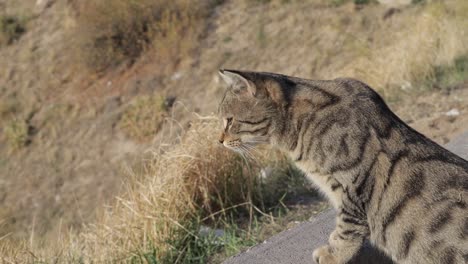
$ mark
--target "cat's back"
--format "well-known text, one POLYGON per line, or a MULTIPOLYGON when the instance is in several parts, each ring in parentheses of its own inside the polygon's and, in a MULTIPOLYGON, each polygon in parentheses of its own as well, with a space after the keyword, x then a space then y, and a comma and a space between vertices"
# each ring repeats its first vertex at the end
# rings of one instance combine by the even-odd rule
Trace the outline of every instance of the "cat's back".
POLYGON ((376 109, 381 109, 382 113, 379 114, 385 115, 392 113, 381 97, 375 90, 365 83, 356 79, 350 78, 338 78, 330 80, 316 80, 304 79, 292 77, 287 77, 294 83, 294 88, 285 90, 285 92, 290 93, 302 98, 315 97, 333 98, 337 106, 342 107, 351 107, 349 109, 350 113, 363 110, 368 111, 372 111, 376 109))
POLYGON ((377 93, 369 86, 365 83, 359 80, 353 78, 347 77, 343 77, 332 79, 319 80, 315 79, 308 79, 286 76, 278 76, 281 78, 286 78, 290 80, 295 84, 300 86, 300 89, 308 90, 313 89, 320 89, 334 94, 338 96, 356 95, 359 93, 366 94, 370 96, 377 93))

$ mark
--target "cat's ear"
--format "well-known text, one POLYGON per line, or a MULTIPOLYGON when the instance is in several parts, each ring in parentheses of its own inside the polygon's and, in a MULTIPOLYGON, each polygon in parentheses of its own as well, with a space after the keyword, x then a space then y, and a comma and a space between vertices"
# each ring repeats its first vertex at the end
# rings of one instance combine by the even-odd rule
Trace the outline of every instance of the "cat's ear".
POLYGON ((226 70, 221 69, 220 68, 219 73, 221 77, 230 89, 234 89, 232 90, 237 93, 247 92, 253 96, 255 96, 257 92, 257 89, 254 83, 248 80, 240 74, 226 70))
POLYGON ((281 87, 280 83, 279 83, 276 81, 270 80, 265 83, 266 90, 269 97, 270 98, 275 102, 278 104, 282 104, 286 103, 283 90, 281 87))

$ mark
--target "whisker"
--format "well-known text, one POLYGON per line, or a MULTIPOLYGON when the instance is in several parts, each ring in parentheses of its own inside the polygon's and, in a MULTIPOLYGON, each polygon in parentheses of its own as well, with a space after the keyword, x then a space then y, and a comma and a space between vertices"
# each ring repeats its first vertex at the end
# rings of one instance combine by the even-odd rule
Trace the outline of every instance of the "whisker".
POLYGON ((242 145, 245 147, 250 150, 250 149, 254 149, 255 146, 251 144, 249 143, 251 142, 246 142, 242 145))
POLYGON ((251 159, 253 158, 251 152, 244 146, 240 146, 240 147, 245 155, 250 159, 251 159))
POLYGON ((243 145, 242 145, 238 147, 242 150, 243 154, 245 154, 246 157, 249 158, 250 161, 254 161, 255 160, 252 154, 249 150, 248 148, 247 148, 243 145))
POLYGON ((256 155, 252 150, 247 151, 249 152, 250 156, 251 156, 253 161, 256 161, 257 160, 256 155))
POLYGON ((246 162, 248 162, 248 157, 247 157, 245 152, 242 148, 238 147, 239 148, 235 148, 235 151, 240 154, 241 158, 246 162))
POLYGON ((253 154, 259 154, 259 151, 254 147, 256 146, 248 143, 246 143, 245 142, 244 147, 247 149, 253 154))

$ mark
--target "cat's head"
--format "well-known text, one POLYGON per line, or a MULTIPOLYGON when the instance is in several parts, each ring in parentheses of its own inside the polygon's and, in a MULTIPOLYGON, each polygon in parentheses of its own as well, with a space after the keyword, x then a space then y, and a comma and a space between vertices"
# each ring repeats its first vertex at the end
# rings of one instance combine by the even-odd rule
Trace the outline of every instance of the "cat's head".
POLYGON ((254 146, 261 143, 270 143, 275 134, 278 129, 278 117, 280 114, 281 102, 283 101, 281 88, 279 83, 272 77, 261 73, 249 72, 244 72, 233 70, 220 70, 219 73, 227 88, 219 107, 219 114, 223 121, 223 130, 218 141, 229 148, 239 152, 247 152, 254 146))

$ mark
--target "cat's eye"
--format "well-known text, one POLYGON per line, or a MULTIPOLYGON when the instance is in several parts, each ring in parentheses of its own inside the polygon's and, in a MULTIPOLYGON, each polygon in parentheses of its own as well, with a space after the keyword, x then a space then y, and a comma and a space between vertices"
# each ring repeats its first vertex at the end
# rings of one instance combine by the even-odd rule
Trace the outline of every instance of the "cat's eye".
POLYGON ((229 127, 232 123, 233 118, 231 116, 230 118, 226 118, 222 121, 224 121, 224 127, 225 129, 229 128, 229 127))

